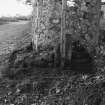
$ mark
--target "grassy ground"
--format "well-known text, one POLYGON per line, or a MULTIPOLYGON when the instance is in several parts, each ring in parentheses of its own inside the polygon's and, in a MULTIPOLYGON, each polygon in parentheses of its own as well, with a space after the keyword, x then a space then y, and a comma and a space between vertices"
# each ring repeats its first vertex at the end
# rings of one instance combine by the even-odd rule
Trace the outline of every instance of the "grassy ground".
POLYGON ((0 25, 0 72, 2 68, 6 66, 3 66, 7 64, 1 65, 5 62, 2 62, 6 60, 5 59, 9 57, 11 52, 16 49, 23 47, 23 46, 28 44, 29 42, 30 44, 31 39, 30 30, 29 31, 30 24, 28 22, 22 21, 24 22, 13 22, 8 24, 0 25))
POLYGON ((27 34, 29 30, 29 26, 28 25, 27 26, 28 22, 14 22, 12 23, 11 23, 3 25, 0 26, 0 55, 4 54, 4 52, 7 53, 9 53, 9 51, 13 51, 16 47, 17 48, 18 45, 20 45, 20 42, 19 41, 23 42, 20 40, 22 40, 21 37, 22 39, 24 34, 24 36, 27 35, 25 36, 29 35, 27 34))
POLYGON ((105 103, 105 93, 104 95, 105 89, 105 75, 95 74, 94 75, 90 74, 85 74, 74 72, 70 70, 69 71, 65 69, 57 68, 54 67, 53 60, 51 55, 52 51, 47 49, 37 54, 33 54, 32 49, 28 46, 24 49, 18 50, 11 54, 12 55, 9 60, 10 64, 9 63, 9 68, 5 71, 3 73, 3 77, 0 82, 0 88, 1 92, 0 97, 0 103, 4 105, 37 105, 43 105, 41 104, 48 105, 104 105, 105 103))
MULTIPOLYGON (((15 50, 10 54, 9 55, 9 60, 7 55, 7 68, 3 70, 2 71, 2 77, 0 80, 0 104, 3 105, 104 105, 105 103, 105 74, 101 74, 95 73, 94 75, 90 74, 85 74, 74 72, 73 71, 54 67, 53 56, 53 51, 48 49, 48 48, 43 51, 44 52, 39 52, 38 54, 34 54, 32 50, 30 43, 29 45, 30 40, 30 37, 28 37, 26 25, 25 24, 25 28, 26 29, 22 28, 24 25, 23 24, 20 28, 20 24, 17 25, 13 26, 13 27, 10 33, 10 39, 12 43, 16 43, 15 50), (17 38, 15 42, 14 39, 12 31, 15 33, 15 37, 17 38), (27 36, 29 39, 25 38, 27 36), (28 40, 23 40, 26 39, 28 40)), ((9 39, 7 37, 8 35, 4 39, 9 39)), ((3 40, 2 38, 1 41, 3 40)))
POLYGON ((41 104, 48 105, 104 105, 105 103, 105 93, 104 95, 105 89, 105 75, 96 74, 92 75, 83 74, 74 72, 70 70, 66 71, 65 69, 55 68, 54 69, 53 61, 51 61, 50 54, 48 54, 48 51, 41 52, 40 54, 36 55, 32 54, 32 50, 28 50, 27 49, 19 51, 15 54, 14 60, 13 58, 10 66, 9 64, 10 68, 4 72, 4 78, 1 79, 0 84, 0 103, 4 105, 37 105, 43 105, 41 104), (50 58, 50 62, 49 60, 48 58, 50 58))

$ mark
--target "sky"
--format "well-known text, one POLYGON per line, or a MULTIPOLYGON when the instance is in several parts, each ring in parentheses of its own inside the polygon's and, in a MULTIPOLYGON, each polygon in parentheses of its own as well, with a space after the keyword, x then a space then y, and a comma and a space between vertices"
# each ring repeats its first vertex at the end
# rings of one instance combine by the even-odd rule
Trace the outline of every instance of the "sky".
POLYGON ((20 15, 25 16, 30 15, 32 10, 32 7, 24 4, 23 2, 20 2, 16 0, 0 0, 0 17, 3 16, 14 16, 18 15, 22 16, 20 15))
POLYGON ((100 0, 103 2, 105 2, 105 0, 100 0))
MULTIPOLYGON (((23 2, 18 2, 22 0, 17 0, 19 1, 15 0, 0 0, 0 17, 3 16, 14 16, 19 15, 26 16, 31 14, 32 8, 32 7, 27 5, 27 7, 24 3, 23 5, 23 2)), ((101 0, 104 2, 105 2, 105 0, 101 0)))

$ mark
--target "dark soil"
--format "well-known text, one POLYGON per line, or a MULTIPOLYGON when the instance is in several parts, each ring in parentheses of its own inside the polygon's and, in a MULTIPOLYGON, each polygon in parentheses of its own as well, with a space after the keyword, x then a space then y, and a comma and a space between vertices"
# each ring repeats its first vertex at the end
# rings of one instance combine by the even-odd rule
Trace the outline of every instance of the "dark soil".
POLYGON ((54 105, 104 105, 105 103, 105 76, 104 74, 102 75, 98 73, 90 74, 85 74, 81 72, 77 72, 69 69, 68 70, 55 67, 54 66, 54 62, 52 55, 53 55, 53 51, 48 49, 36 54, 32 52, 31 43, 30 45, 24 48, 17 50, 16 50, 10 55, 6 58, 9 63, 6 70, 3 70, 2 74, 2 78, 0 80, 0 104, 3 105, 54 105))

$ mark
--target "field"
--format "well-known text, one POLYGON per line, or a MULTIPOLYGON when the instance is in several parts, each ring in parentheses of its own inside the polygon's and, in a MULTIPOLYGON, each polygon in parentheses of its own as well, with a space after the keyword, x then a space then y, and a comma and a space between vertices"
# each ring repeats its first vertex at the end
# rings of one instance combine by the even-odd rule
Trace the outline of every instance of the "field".
POLYGON ((30 35, 28 34, 29 32, 29 23, 26 21, 21 21, 19 22, 11 22, 7 24, 1 25, 0 26, 0 55, 4 54, 5 53, 6 54, 12 51, 18 47, 21 47, 22 43, 22 40, 28 36, 26 35, 30 35))
MULTIPOLYGON (((0 25, 0 72, 5 69, 6 65, 6 64, 8 65, 6 62, 7 60, 8 62, 8 58, 12 52, 16 49, 19 49, 25 46, 29 43, 30 43, 31 39, 31 35, 29 34, 30 32, 30 26, 31 26, 29 22, 27 21, 21 21, 19 22, 10 22, 7 24, 0 25)), ((0 74, 1 76, 1 72, 0 74)))
MULTIPOLYGON (((84 74, 75 72, 70 70, 68 71, 65 69, 58 68, 54 68, 53 61, 52 59, 51 61, 50 51, 46 50, 42 52, 38 52, 38 56, 36 53, 36 55, 31 52, 32 50, 28 52, 23 51, 25 50, 20 50, 13 54, 11 58, 11 64, 12 65, 8 66, 12 68, 6 70, 7 75, 3 76, 7 78, 1 78, 0 81, 0 105, 104 105, 105 103, 105 75, 97 74, 84 74), (29 56, 25 56, 25 54, 27 55, 29 56)), ((9 24, 5 24, 0 26, 0 54, 2 59, 3 55, 9 54, 12 52, 16 49, 21 49, 21 48, 26 46, 31 42, 30 27, 31 27, 29 23, 28 22, 24 22, 20 21, 22 22, 10 22, 9 24)), ((1 69, 3 67, 0 67, 0 71, 1 69)))

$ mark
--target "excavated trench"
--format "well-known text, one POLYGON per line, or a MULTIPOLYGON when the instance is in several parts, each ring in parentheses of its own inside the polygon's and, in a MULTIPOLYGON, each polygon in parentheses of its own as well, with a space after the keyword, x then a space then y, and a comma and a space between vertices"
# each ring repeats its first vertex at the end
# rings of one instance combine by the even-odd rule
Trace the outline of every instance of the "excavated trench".
POLYGON ((92 73, 94 70, 94 65, 93 60, 89 53, 88 52, 83 46, 78 43, 80 42, 74 42, 73 45, 72 54, 71 61, 71 65, 70 63, 71 67, 71 70, 84 73, 92 73))

